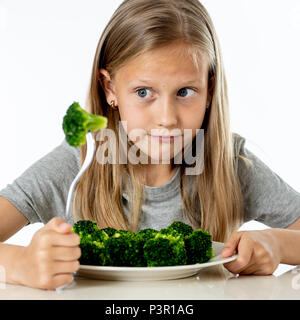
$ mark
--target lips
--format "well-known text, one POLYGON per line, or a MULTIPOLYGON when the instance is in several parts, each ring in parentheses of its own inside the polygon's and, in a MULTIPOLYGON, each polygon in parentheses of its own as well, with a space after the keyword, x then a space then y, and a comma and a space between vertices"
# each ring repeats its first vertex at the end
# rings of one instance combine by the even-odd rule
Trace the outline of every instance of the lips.
POLYGON ((177 135, 179 136, 157 136, 151 135, 152 138, 158 141, 163 142, 172 142, 179 137, 181 136, 177 135))

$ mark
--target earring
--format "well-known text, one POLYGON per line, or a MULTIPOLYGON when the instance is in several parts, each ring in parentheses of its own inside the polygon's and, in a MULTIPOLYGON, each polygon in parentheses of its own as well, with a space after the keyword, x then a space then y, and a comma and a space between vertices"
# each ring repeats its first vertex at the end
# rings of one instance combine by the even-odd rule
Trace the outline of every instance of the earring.
POLYGON ((110 105, 112 109, 117 110, 118 108, 119 107, 115 106, 115 102, 113 99, 110 103, 110 105))

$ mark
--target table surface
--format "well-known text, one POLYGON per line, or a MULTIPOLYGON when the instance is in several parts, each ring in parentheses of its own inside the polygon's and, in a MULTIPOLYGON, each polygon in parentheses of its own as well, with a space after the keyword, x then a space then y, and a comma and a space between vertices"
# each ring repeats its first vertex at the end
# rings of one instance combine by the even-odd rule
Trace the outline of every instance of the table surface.
POLYGON ((173 280, 153 281, 118 281, 96 280, 75 276, 72 284, 64 289, 57 291, 37 289, 22 286, 0 283, 0 300, 20 300, 24 299, 31 300, 87 300, 166 300, 200 300, 210 299, 214 300, 249 299, 262 300, 275 299, 286 300, 284 299, 296 300, 300 299, 300 266, 279 265, 273 275, 265 276, 243 275, 238 276, 231 273, 221 265, 201 269, 196 275, 186 278, 173 280))

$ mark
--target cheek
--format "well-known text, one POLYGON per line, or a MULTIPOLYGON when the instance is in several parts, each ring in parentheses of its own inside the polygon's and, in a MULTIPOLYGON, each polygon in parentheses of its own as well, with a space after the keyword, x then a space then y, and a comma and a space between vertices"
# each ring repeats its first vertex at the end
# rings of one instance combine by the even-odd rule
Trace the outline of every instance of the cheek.
POLYGON ((135 113, 133 117, 132 114, 126 113, 125 114, 120 112, 120 118, 122 122, 123 127, 128 137, 131 141, 136 142, 140 141, 143 137, 147 135, 147 131, 144 129, 147 127, 146 123, 145 118, 140 116, 135 113))
POLYGON ((187 112, 181 116, 183 129, 184 128, 187 129, 191 129, 193 130, 193 134, 195 134, 196 129, 200 129, 202 125, 204 119, 205 113, 207 109, 198 109, 200 108, 193 110, 189 110, 192 112, 187 112))
POLYGON ((185 149, 190 145, 198 133, 199 134, 201 135, 200 129, 201 129, 205 113, 205 110, 201 109, 200 111, 199 108, 191 112, 185 114, 185 117, 181 118, 183 119, 182 127, 184 128, 184 138, 182 144, 185 149))

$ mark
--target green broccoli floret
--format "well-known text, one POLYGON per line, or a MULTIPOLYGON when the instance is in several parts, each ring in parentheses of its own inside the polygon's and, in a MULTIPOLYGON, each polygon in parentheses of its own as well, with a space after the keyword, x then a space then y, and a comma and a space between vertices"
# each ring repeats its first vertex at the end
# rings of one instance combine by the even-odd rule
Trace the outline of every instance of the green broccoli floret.
POLYGON ((146 266, 146 264, 143 255, 143 248, 144 242, 142 238, 137 234, 133 232, 123 230, 119 230, 112 236, 107 240, 105 244, 108 258, 107 265, 116 266, 135 266, 137 267, 146 266))
POLYGON ((91 265, 105 265, 107 260, 107 256, 105 248, 105 242, 110 238, 104 230, 99 230, 96 223, 88 220, 80 220, 73 225, 72 231, 78 234, 80 238, 80 242, 79 246, 81 250, 81 255, 79 259, 80 264, 91 265))
POLYGON ((77 147, 85 144, 86 140, 86 136, 87 132, 92 131, 96 131, 100 129, 103 129, 107 127, 107 118, 99 115, 92 114, 81 108, 78 102, 74 102, 68 109, 63 119, 63 123, 62 127, 66 137, 67 142, 73 147, 77 147))
POLYGON ((171 235, 175 237, 179 236, 183 237, 184 236, 179 233, 179 232, 174 229, 170 228, 166 227, 168 228, 164 228, 159 231, 160 234, 167 235, 171 235))
POLYGON ((182 265, 186 264, 187 260, 187 253, 185 247, 184 240, 183 236, 179 234, 175 231, 177 235, 158 232, 154 238, 147 240, 143 248, 144 256, 148 267, 163 266, 167 266, 182 265))
POLYGON ((110 237, 114 235, 118 230, 114 229, 116 228, 109 227, 105 227, 107 228, 100 229, 106 232, 110 237))
POLYGON ((106 265, 108 259, 105 244, 109 237, 104 231, 99 230, 96 237, 94 238, 89 234, 85 236, 82 237, 80 243, 79 247, 81 248, 81 252, 82 252, 81 256, 78 261, 82 264, 89 265, 102 265, 102 266, 106 265))
POLYGON ((185 236, 189 235, 193 232, 193 228, 191 226, 180 221, 174 221, 173 223, 166 228, 166 230, 174 230, 181 234, 185 236))
POLYGON ((120 229, 121 230, 117 230, 117 233, 121 235, 133 235, 133 232, 132 232, 128 230, 124 230, 120 229))
POLYGON ((213 257, 213 252, 211 236, 209 232, 199 229, 198 230, 194 230, 191 234, 185 237, 185 246, 187 254, 187 264, 191 264, 202 263, 206 262, 213 257))
POLYGON ((97 223, 89 220, 78 220, 73 226, 72 231, 80 235, 81 234, 92 234, 98 231, 97 223))
POLYGON ((140 230, 136 233, 141 236, 141 237, 144 241, 145 242, 150 239, 155 237, 156 235, 159 231, 156 230, 151 228, 145 228, 147 229, 140 230))

